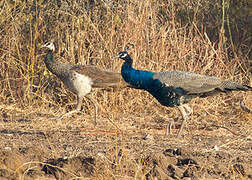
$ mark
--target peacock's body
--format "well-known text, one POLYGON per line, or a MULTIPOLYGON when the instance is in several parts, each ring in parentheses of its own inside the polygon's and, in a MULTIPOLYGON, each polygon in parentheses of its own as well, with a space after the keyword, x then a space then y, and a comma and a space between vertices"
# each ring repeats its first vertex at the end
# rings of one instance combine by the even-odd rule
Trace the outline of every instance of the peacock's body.
POLYGON ((206 97, 215 94, 219 92, 225 92, 235 90, 239 90, 243 91, 252 90, 252 87, 251 87, 234 82, 230 81, 223 81, 219 78, 210 76, 202 75, 190 72, 178 71, 168 71, 156 73, 156 72, 137 70, 132 67, 133 60, 128 53, 126 48, 126 50, 121 52, 116 56, 124 60, 121 70, 121 74, 124 80, 131 85, 135 86, 136 88, 141 89, 148 91, 151 95, 157 99, 160 104, 171 107, 177 106, 181 112, 183 117, 183 121, 178 135, 179 136, 183 128, 184 122, 188 115, 192 113, 192 111, 187 104, 192 98, 197 97, 206 97), (189 114, 185 112, 188 110, 189 114))

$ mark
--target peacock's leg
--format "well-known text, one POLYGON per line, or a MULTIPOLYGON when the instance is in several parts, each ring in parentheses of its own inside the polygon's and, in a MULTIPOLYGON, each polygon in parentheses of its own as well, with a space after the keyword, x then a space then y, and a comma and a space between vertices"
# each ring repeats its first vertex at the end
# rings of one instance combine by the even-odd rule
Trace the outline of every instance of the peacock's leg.
POLYGON ((171 129, 174 128, 175 128, 175 123, 173 119, 168 123, 168 125, 167 126, 165 135, 167 136, 168 134, 172 134, 172 133, 171 129))
POLYGON ((187 120, 188 116, 193 113, 193 110, 186 104, 179 106, 178 107, 182 115, 182 122, 181 126, 177 135, 177 137, 180 137, 182 131, 186 120, 187 120))

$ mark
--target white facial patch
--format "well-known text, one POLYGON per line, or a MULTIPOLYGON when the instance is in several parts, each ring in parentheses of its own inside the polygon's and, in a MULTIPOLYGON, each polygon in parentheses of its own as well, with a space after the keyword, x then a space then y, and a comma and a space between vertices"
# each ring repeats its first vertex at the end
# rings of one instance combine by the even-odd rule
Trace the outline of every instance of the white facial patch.
POLYGON ((50 50, 54 51, 55 49, 55 47, 53 43, 51 41, 51 44, 50 42, 48 46, 47 46, 50 50))
POLYGON ((127 56, 127 53, 124 53, 119 57, 124 58, 127 56))
POLYGON ((47 47, 49 50, 54 51, 55 51, 55 47, 53 43, 51 42, 49 42, 41 46, 43 47, 47 47))

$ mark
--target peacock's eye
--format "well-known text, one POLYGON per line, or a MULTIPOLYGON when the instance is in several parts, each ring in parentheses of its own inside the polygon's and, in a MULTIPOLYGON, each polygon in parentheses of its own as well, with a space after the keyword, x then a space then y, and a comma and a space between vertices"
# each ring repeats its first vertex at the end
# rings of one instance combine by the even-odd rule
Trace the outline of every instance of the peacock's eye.
POLYGON ((123 58, 125 58, 127 55, 127 53, 121 53, 120 57, 123 58))

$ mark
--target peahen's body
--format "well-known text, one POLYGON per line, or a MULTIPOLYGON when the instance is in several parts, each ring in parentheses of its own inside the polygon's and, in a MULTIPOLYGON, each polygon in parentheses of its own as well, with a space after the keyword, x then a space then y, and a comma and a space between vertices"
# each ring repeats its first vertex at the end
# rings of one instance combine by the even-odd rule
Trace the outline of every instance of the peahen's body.
POLYGON ((84 96, 93 102, 96 110, 95 117, 95 121, 97 114, 97 108, 96 104, 88 95, 91 91, 92 88, 96 88, 119 87, 124 87, 129 86, 122 78, 120 73, 100 69, 95 66, 75 65, 69 64, 65 64, 55 59, 53 55, 55 48, 53 43, 49 42, 41 46, 49 49, 45 57, 44 62, 49 71, 56 75, 64 84, 70 91, 77 95, 77 105, 76 109, 65 114, 61 118, 65 116, 81 110, 81 104, 84 96))
MULTIPOLYGON (((137 70, 132 67, 133 60, 132 59, 126 50, 120 53, 116 56, 124 60, 121 70, 121 74, 124 80, 128 83, 140 89, 146 90, 151 94, 158 100, 161 105, 172 107, 177 106, 181 112, 183 117, 183 121, 178 135, 179 136, 183 128, 184 122, 188 115, 192 113, 192 109, 186 104, 191 99, 195 97, 204 97, 215 94, 219 92, 225 92, 235 90, 239 90, 243 91, 252 90, 252 87, 251 87, 234 82, 230 81, 223 81, 217 77, 207 76, 189 72, 179 71, 168 71, 156 73, 156 72, 137 70)), ((171 129, 167 127, 167 132, 171 129)))

